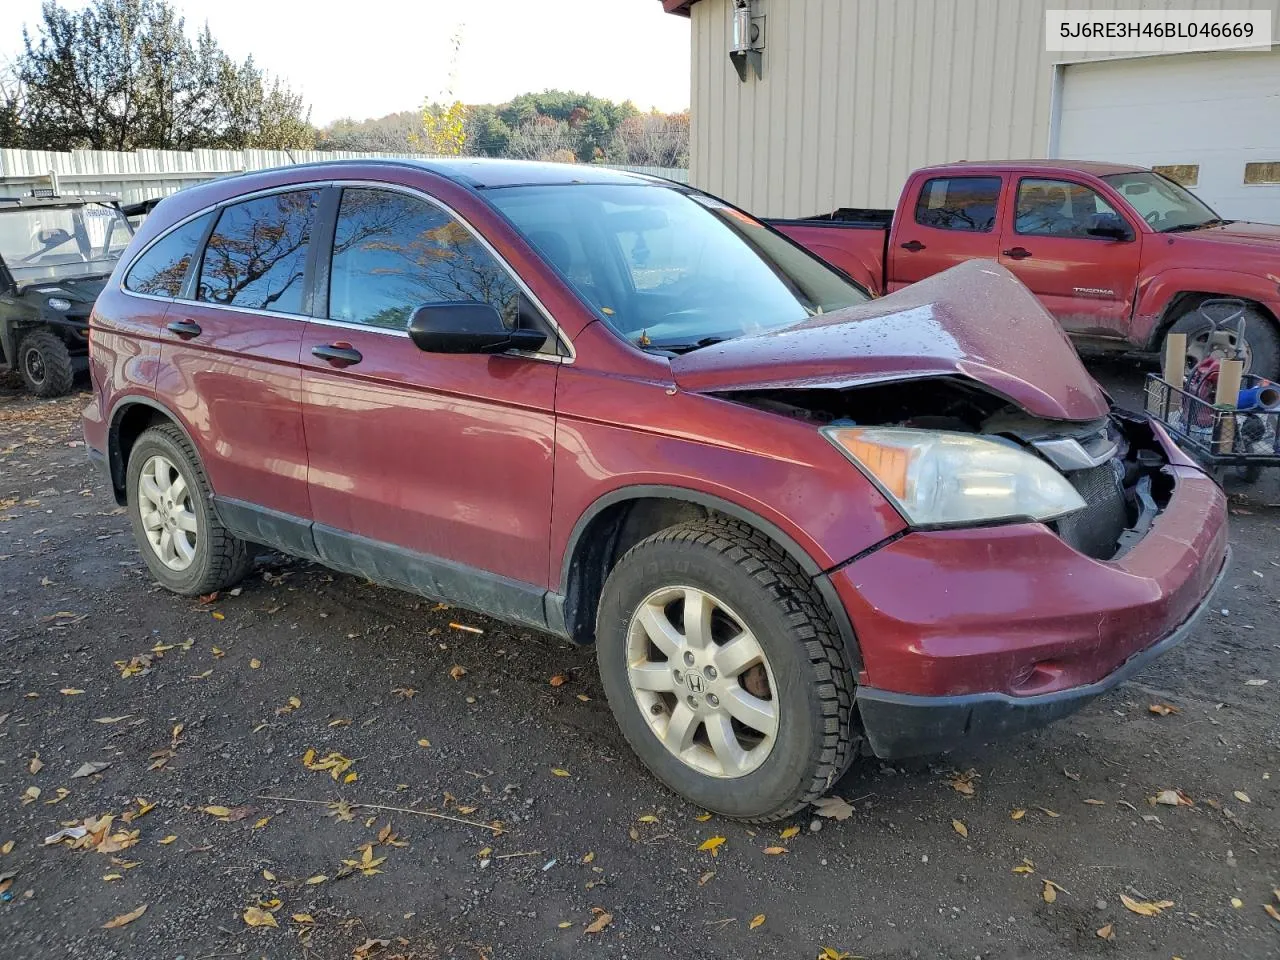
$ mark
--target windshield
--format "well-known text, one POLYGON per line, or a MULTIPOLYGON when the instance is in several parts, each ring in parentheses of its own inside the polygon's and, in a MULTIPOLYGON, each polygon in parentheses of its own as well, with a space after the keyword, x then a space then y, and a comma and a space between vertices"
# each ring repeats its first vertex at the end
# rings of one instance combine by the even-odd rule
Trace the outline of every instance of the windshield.
POLYGON ((869 299, 868 295, 838 273, 750 217, 715 199, 663 186, 580 184, 575 185, 495 188, 485 192, 488 200, 512 221, 530 243, 540 251, 615 330, 642 347, 681 351, 719 340, 770 330, 869 299))
POLYGON ((131 231, 126 219, 115 207, 100 202, 70 206, 31 206, 0 208, 0 256, 16 281, 66 278, 109 273, 131 238, 131 231))
POLYGON ((1162 232, 1224 222, 1215 212, 1183 187, 1154 172, 1135 172, 1106 176, 1102 178, 1121 194, 1141 217, 1156 230, 1162 232))

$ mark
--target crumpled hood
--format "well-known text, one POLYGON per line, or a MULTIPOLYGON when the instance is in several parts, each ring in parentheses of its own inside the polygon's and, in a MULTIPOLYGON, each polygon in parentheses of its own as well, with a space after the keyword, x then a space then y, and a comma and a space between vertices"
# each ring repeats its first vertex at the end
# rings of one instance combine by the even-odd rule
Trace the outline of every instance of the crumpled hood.
POLYGON ((940 376, 968 377, 1017 404, 1030 414, 1047 419, 1087 421, 1107 415, 1108 397, 1085 369, 1066 335, 1033 295, 1008 271, 995 262, 973 259, 881 299, 815 317, 766 333, 737 338, 672 358, 671 368, 678 387, 695 392, 723 392, 752 389, 840 388, 885 381, 940 376))

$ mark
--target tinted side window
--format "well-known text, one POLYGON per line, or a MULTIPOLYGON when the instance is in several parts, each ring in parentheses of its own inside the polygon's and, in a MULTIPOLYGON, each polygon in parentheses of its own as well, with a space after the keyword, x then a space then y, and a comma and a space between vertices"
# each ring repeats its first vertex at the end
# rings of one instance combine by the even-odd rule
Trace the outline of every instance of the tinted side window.
POLYGON ((990 232, 994 227, 997 203, 1001 186, 1001 177, 948 177, 931 179, 923 185, 915 210, 915 220, 919 224, 940 229, 974 232, 990 232))
POLYGON ((320 193, 317 189, 267 195, 224 208, 204 251, 198 288, 198 299, 220 304, 285 313, 302 313, 303 276, 312 227, 317 213, 320 193))
POLYGON ((180 293, 182 285, 212 216, 208 213, 184 224, 160 239, 135 261, 126 277, 124 285, 128 291, 173 299, 180 293))
POLYGON ((1089 187, 1069 181, 1027 178, 1020 181, 1017 196, 1015 229, 1018 234, 1031 235, 1089 238, 1088 231, 1100 214, 1123 223, 1113 207, 1089 187))
POLYGON ((455 301, 489 302, 498 309, 508 327, 516 327, 519 304, 518 288, 506 270, 464 226, 424 200, 395 192, 365 189, 348 189, 343 192, 335 231, 329 295, 329 318, 336 320, 404 330, 415 309, 425 304, 455 301))

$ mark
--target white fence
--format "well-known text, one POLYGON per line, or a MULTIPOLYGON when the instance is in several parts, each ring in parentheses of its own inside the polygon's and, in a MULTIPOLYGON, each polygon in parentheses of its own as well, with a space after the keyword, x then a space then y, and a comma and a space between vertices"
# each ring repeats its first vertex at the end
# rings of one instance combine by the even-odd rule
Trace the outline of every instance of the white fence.
MULTIPOLYGON (((56 186, 63 193, 104 193, 116 195, 126 204, 171 194, 187 186, 246 171, 324 160, 376 157, 412 157, 418 155, 327 151, 217 150, 174 151, 152 150, 125 152, 79 150, 68 152, 41 151, 0 148, 0 195, 25 193, 35 187, 56 186)), ((688 183, 687 168, 619 167, 624 169, 688 183)))

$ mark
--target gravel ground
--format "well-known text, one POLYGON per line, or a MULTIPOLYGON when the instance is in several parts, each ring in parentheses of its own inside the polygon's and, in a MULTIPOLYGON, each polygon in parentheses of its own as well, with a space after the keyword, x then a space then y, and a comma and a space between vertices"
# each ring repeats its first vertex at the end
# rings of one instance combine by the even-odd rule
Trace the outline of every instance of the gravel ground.
MULTIPOLYGON (((1263 907, 1280 908, 1280 759, 1277 523, 1280 495, 1274 476, 1232 494, 1234 565, 1217 607, 1188 642, 1138 677, 1051 730, 907 764, 859 763, 832 791, 852 805, 843 821, 810 814, 764 829, 707 817, 662 789, 626 750, 603 701, 590 651, 267 553, 238 593, 199 603, 162 592, 145 573, 124 517, 85 458, 77 418, 84 394, 49 403, 26 399, 12 384, 0 385, 0 878, 0 925, 10 958, 405 958, 680 957, 1051 958, 1097 956, 1198 960, 1280 956, 1280 925, 1263 907), (43 839, 87 820, 92 831, 81 849, 43 839), (1153 917, 1130 911, 1120 898, 1171 903, 1153 917), (145 913, 113 929, 103 926, 144 906, 145 913)), ((1135 368, 1115 365, 1096 370, 1118 396, 1132 401, 1140 382, 1135 368)))

